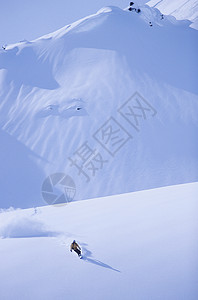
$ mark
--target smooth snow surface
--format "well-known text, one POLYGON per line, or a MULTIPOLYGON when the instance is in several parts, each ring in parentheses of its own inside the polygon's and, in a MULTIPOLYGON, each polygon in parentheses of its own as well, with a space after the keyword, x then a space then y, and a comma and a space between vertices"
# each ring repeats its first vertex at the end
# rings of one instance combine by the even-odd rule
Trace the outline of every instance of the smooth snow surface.
POLYGON ((125 300, 137 299, 141 300, 174 299, 196 300, 198 296, 197 282, 198 272, 197 246, 198 242, 197 233, 197 205, 198 183, 191 183, 145 191, 75 202, 62 206, 51 206, 34 209, 1 211, 0 216, 0 282, 0 300, 12 300, 21 299, 26 300, 85 299, 108 300, 106 299, 125 300), (75 253, 69 252, 69 247, 74 238, 82 245, 84 259, 80 260, 75 253))
POLYGON ((31 42, 26 41, 13 45, 8 45, 5 50, 0 50, 0 137, 1 141, 0 160, 1 208, 7 208, 11 206, 24 208, 45 205, 41 195, 42 183, 47 176, 59 172, 72 176, 76 186, 75 200, 92 198, 170 185, 198 181, 198 153, 197 140, 198 118, 198 71, 197 64, 198 42, 198 32, 189 27, 190 21, 177 21, 173 16, 166 16, 162 20, 160 10, 144 5, 139 14, 114 7, 103 8, 99 12, 31 42))

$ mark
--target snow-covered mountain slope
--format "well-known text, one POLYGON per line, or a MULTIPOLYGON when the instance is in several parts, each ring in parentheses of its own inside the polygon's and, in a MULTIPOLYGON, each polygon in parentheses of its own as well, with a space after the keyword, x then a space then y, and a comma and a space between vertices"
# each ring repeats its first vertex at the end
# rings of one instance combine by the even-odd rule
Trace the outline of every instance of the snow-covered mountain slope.
MULTIPOLYGON (((0 118, 1 134, 0 163, 1 207, 31 207, 45 204, 41 195, 41 187, 46 176, 59 172, 65 173, 72 177, 76 187, 75 200, 117 194, 175 184, 198 181, 198 153, 197 140, 198 118, 198 70, 196 61, 198 50, 198 32, 189 27, 189 21, 178 21, 173 17, 161 18, 161 13, 155 8, 142 5, 140 14, 113 7, 104 8, 97 13, 31 42, 25 41, 21 43, 7 46, 5 50, 0 50, 0 118)), ((48 187, 51 198, 53 192, 52 187, 48 187)))
POLYGON ((197 29, 198 29, 198 1, 196 0, 187 0, 189 1, 183 0, 156 0, 150 0, 147 4, 151 6, 151 7, 155 7, 159 9, 161 12, 167 15, 172 15, 178 19, 179 20, 188 19, 188 20, 192 21, 192 23, 191 27, 197 29))
POLYGON ((102 300, 113 299, 118 300, 122 299, 127 300, 136 299, 143 300, 150 299, 154 300, 161 299, 176 300, 174 299, 196 300, 198 295, 197 278, 198 274, 197 245, 197 203, 198 183, 192 183, 183 185, 167 187, 146 191, 76 202, 63 206, 38 208, 36 212, 34 209, 20 210, 0 213, 0 235, 5 238, 0 240, 0 296, 1 300, 12 300, 21 299, 26 300, 61 299, 91 299, 102 300), (84 259, 80 260, 75 253, 69 252, 69 247, 74 238, 82 245, 84 259))

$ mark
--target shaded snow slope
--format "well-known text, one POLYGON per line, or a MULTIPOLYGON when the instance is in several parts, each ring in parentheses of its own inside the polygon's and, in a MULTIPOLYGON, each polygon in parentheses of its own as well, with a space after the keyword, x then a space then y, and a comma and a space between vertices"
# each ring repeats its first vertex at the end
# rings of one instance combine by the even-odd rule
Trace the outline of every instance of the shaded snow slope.
POLYGON ((133 193, 70 203, 66 206, 44 207, 36 209, 20 210, 0 213, 0 236, 5 237, 0 240, 0 286, 0 299, 5 300, 21 299, 26 300, 61 299, 91 299, 102 300, 113 299, 117 300, 146 299, 166 299, 173 300, 177 299, 196 300, 198 295, 197 282, 198 271, 197 248, 197 204, 198 182, 189 184, 180 185, 133 193), (84 259, 80 260, 75 253, 69 252, 69 247, 74 238, 82 245, 84 259))
POLYGON ((189 27, 189 21, 177 21, 172 16, 162 19, 159 11, 144 5, 140 14, 111 7, 101 9, 97 14, 90 16, 34 41, 10 45, 6 49, 0 51, 0 111, 1 141, 5 145, 0 148, 1 162, 1 207, 30 207, 45 204, 41 196, 41 185, 46 176, 58 172, 62 172, 71 176, 76 184, 76 200, 123 193, 174 184, 190 182, 198 180, 197 168, 198 164, 197 138, 198 116, 198 70, 196 61, 198 46, 197 31, 189 27), (150 21, 153 26, 149 26, 150 21))

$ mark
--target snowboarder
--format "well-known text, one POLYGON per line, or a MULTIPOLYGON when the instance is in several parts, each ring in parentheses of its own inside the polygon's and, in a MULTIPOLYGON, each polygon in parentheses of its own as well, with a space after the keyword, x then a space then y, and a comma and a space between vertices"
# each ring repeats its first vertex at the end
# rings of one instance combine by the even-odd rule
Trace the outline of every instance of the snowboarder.
POLYGON ((130 6, 132 6, 134 3, 135 2, 130 2, 130 6))
POLYGON ((71 243, 70 248, 71 253, 73 249, 76 253, 77 253, 80 258, 82 257, 81 252, 81 248, 80 247, 75 240, 71 243))
POLYGON ((149 26, 152 27, 153 26, 151 22, 149 22, 149 26))

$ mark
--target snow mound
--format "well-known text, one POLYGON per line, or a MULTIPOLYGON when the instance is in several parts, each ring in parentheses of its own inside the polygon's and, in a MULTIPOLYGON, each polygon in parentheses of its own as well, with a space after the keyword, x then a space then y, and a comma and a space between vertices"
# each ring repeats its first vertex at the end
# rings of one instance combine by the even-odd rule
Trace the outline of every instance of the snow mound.
POLYGON ((122 11, 119 7, 113 6, 106 6, 108 7, 104 7, 98 10, 97 14, 106 13, 117 12, 121 12, 122 11))
MULTIPOLYGON (((197 149, 198 109, 198 70, 196 64, 198 49, 198 32, 190 27, 188 23, 165 16, 163 19, 158 9, 144 5, 139 13, 112 7, 102 9, 99 13, 86 17, 55 32, 29 43, 25 42, 8 46, 0 52, 0 136, 3 142, 0 151, 1 172, 0 176, 2 207, 28 207, 45 205, 41 192, 42 182, 52 174, 61 173, 71 176, 76 186, 75 200, 85 199, 195 181, 198 181, 198 153, 197 149)), ((53 187, 50 186, 49 196, 53 197, 53 187)))

